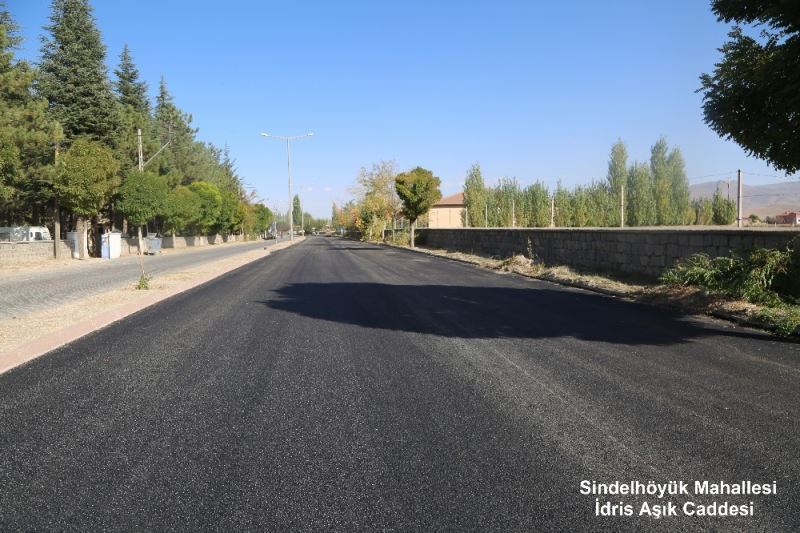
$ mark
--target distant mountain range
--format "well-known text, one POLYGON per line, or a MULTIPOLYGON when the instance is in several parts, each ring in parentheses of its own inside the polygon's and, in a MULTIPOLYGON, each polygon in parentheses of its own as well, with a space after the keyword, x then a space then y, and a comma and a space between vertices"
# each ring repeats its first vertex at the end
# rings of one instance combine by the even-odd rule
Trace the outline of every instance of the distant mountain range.
MULTIPOLYGON (((800 179, 779 183, 748 186, 746 180, 743 189, 743 213, 745 217, 754 213, 763 219, 767 216, 773 216, 788 211, 800 211, 800 179)), ((737 191, 737 185, 736 180, 730 181, 719 181, 701 183, 690 186, 690 199, 713 197, 715 191, 719 190, 723 196, 727 196, 730 190, 730 200, 736 201, 737 191)))

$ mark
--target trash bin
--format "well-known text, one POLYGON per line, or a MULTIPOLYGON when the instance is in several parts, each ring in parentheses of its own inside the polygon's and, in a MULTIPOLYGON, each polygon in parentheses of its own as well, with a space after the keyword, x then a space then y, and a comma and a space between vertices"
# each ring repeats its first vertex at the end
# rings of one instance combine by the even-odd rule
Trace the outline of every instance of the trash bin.
POLYGON ((72 253, 72 259, 79 259, 80 255, 78 247, 78 231, 67 231, 67 241, 72 253))
POLYGON ((147 254, 152 255, 161 253, 162 237, 153 236, 149 236, 145 237, 147 254))
POLYGON ((119 258, 121 255, 121 232, 117 231, 113 231, 102 234, 101 255, 102 258, 109 259, 119 258))

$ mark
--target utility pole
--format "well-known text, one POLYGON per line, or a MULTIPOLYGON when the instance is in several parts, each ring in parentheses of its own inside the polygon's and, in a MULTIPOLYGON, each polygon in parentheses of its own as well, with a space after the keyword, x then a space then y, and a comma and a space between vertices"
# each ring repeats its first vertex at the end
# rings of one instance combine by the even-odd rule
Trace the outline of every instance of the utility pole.
MULTIPOLYGON (((54 193, 54 209, 53 213, 54 223, 54 233, 53 237, 54 243, 54 257, 56 260, 60 259, 60 215, 58 197, 57 193, 54 193)), ((54 162, 57 166, 59 155, 59 143, 56 141, 54 153, 54 162)))
POLYGON ((551 198, 550 220, 550 227, 555 227, 555 222, 554 218, 555 210, 555 199, 554 194, 551 198))
POLYGON ((138 157, 138 168, 140 172, 143 172, 144 167, 143 150, 142 135, 142 131, 139 127, 137 130, 137 135, 138 157))
POLYGON ((620 228, 624 228, 624 213, 625 215, 624 206, 624 184, 621 184, 620 209, 620 228))
POLYGON ((469 227, 469 215, 468 206, 465 206, 465 227, 469 227))
POLYGON ((742 227, 743 210, 743 190, 742 173, 741 169, 737 170, 738 188, 738 195, 737 204, 738 208, 737 225, 738 229, 742 227))
POLYGON ((512 194, 512 227, 516 227, 515 220, 515 198, 512 194))
MULTIPOLYGON (((287 151, 287 163, 288 185, 289 211, 288 216, 290 229, 289 231, 290 241, 293 241, 293 210, 294 204, 291 191, 291 162, 290 141, 313 136, 313 133, 308 133, 304 135, 292 136, 284 136, 274 135, 267 133, 261 133, 261 136, 274 138, 286 141, 287 151)), ((301 210, 301 219, 302 217, 302 208, 301 210)))

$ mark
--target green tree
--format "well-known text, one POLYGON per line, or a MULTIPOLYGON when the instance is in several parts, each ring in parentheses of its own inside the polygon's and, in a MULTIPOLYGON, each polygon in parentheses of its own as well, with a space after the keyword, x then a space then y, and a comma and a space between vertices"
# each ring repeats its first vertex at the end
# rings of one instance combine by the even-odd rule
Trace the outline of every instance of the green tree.
POLYGON ((43 43, 38 93, 48 100, 50 113, 61 125, 68 141, 84 136, 110 147, 114 145, 114 138, 119 122, 115 102, 107 76, 105 61, 106 51, 95 23, 88 0, 53 0, 49 26, 45 27, 50 35, 43 43))
POLYGON ((572 196, 559 180, 555 193, 555 205, 554 222, 556 227, 570 227, 573 225, 572 208, 572 196))
POLYGON ((371 169, 361 168, 357 180, 357 189, 359 209, 359 228, 367 239, 382 238, 385 230, 390 226, 394 229, 400 209, 400 200, 395 190, 395 178, 397 174, 394 161, 382 161, 373 165, 371 169))
POLYGON ((82 259, 86 257, 86 221, 99 213, 119 185, 118 171, 120 167, 111 150, 97 143, 84 139, 77 139, 60 160, 55 182, 56 193, 61 201, 78 219, 76 227, 79 238, 79 254, 82 259))
POLYGON ((466 227, 482 227, 487 224, 486 217, 486 211, 489 192, 483 179, 479 163, 475 162, 469 170, 463 187, 465 208, 464 213, 465 220, 464 221, 466 227))
POLYGON ((730 225, 736 221, 736 212, 737 208, 735 202, 722 196, 718 191, 716 191, 712 201, 712 211, 713 213, 712 220, 715 225, 730 225))
POLYGON ((694 213, 690 203, 690 198, 689 181, 686 173, 684 160, 680 151, 678 148, 673 148, 670 153, 667 159, 667 165, 669 169, 671 196, 671 201, 673 208, 673 217, 668 223, 675 225, 692 224, 694 219, 694 213))
POLYGON ((302 208, 300 200, 299 195, 296 194, 293 198, 292 217, 292 222, 294 226, 300 226, 303 216, 302 208))
POLYGON ((120 199, 116 207, 126 216, 131 223, 137 226, 137 245, 140 252, 142 251, 142 227, 157 216, 164 214, 169 189, 164 178, 151 172, 141 172, 136 169, 128 173, 119 191, 120 199))
POLYGON ((640 163, 634 163, 629 170, 627 191, 626 196, 626 212, 627 224, 630 226, 646 226, 656 224, 656 203, 654 193, 653 181, 650 172, 650 166, 640 163))
POLYGON ((165 208, 163 213, 165 224, 168 230, 172 232, 173 238, 178 231, 182 233, 195 223, 201 215, 202 209, 202 205, 201 198, 189 188, 184 186, 178 186, 170 191, 165 201, 165 208))
POLYGON ((409 171, 397 175, 395 179, 395 187, 402 204, 403 215, 408 219, 411 225, 410 232, 410 239, 411 247, 415 248, 415 227, 417 219, 428 212, 433 205, 441 199, 440 178, 434 176, 432 172, 421 167, 417 167, 409 171))
POLYGON ((61 127, 47 116, 47 101, 34 95, 32 89, 36 73, 25 61, 15 61, 13 49, 21 43, 16 24, 6 9, 4 3, 0 2, 0 168, 0 215, 4 214, 7 223, 16 223, 29 220, 35 225, 39 224, 40 214, 52 197, 52 184, 54 172, 54 145, 62 139, 61 127))
POLYGON ((116 78, 114 85, 119 101, 122 105, 129 106, 138 113, 144 116, 148 116, 150 112, 150 105, 147 94, 147 83, 139 79, 139 71, 134 63, 127 44, 125 44, 120 56, 120 60, 118 68, 114 71, 116 78))
POLYGON ((623 141, 620 139, 612 146, 608 164, 607 179, 608 189, 612 205, 608 215, 608 225, 617 226, 621 225, 620 214, 621 199, 620 196, 624 190, 628 175, 628 156, 626 147, 623 141))
POLYGON ((154 112, 154 133, 159 147, 167 145, 166 149, 161 152, 154 164, 158 166, 160 174, 167 174, 175 171, 182 173, 185 184, 194 181, 213 181, 215 172, 220 172, 220 164, 221 152, 212 147, 195 142, 196 129, 191 126, 192 116, 179 109, 175 104, 166 84, 166 80, 162 77, 159 84, 159 92, 156 98, 156 104, 154 112))
POLYGON ((674 211, 672 202, 670 169, 668 163, 668 146, 666 138, 662 137, 651 147, 650 168, 650 173, 653 184, 653 193, 655 201, 655 218, 653 222, 658 225, 669 225, 674 219, 674 211))
POLYGON ((767 161, 776 168, 791 174, 800 170, 800 144, 797 140, 800 129, 800 69, 797 62, 800 55, 800 19, 796 2, 787 0, 712 0, 712 10, 720 21, 736 24, 720 51, 723 57, 712 73, 701 75, 704 121, 721 137, 732 140, 744 148, 749 154, 767 161), (747 36, 739 24, 762 26, 761 39, 747 36))
POLYGON ((544 183, 536 182, 526 187, 522 192, 523 202, 523 207, 521 225, 529 227, 545 227, 549 225, 550 219, 550 195, 547 187, 544 183))
POLYGON ((253 228, 255 232, 261 235, 267 232, 273 220, 273 212, 266 206, 260 203, 253 206, 253 211, 255 218, 254 226, 253 228))
POLYGON ((713 212, 712 201, 706 198, 693 200, 691 206, 694 215, 694 219, 693 223, 696 225, 711 225, 713 222, 713 212))
POLYGON ((221 214, 222 196, 218 188, 213 184, 202 181, 197 181, 189 184, 189 190, 195 194, 199 200, 199 211, 193 222, 193 228, 197 234, 208 234, 218 223, 221 214))
POLYGON ((240 228, 245 214, 242 207, 242 203, 237 195, 229 190, 224 190, 220 192, 221 199, 219 216, 214 228, 216 232, 226 235, 233 233, 240 228))

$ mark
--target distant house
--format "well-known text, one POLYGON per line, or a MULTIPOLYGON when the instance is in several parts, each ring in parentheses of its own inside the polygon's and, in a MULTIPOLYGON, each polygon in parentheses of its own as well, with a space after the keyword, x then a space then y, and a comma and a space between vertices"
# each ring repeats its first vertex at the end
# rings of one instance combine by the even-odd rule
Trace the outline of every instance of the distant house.
POLYGON ((775 216, 775 223, 777 224, 800 225, 800 212, 785 212, 782 214, 775 216))
POLYGON ((443 198, 432 207, 429 212, 428 228, 459 228, 464 227, 462 220, 462 214, 465 208, 464 197, 463 193, 459 193, 443 198))

